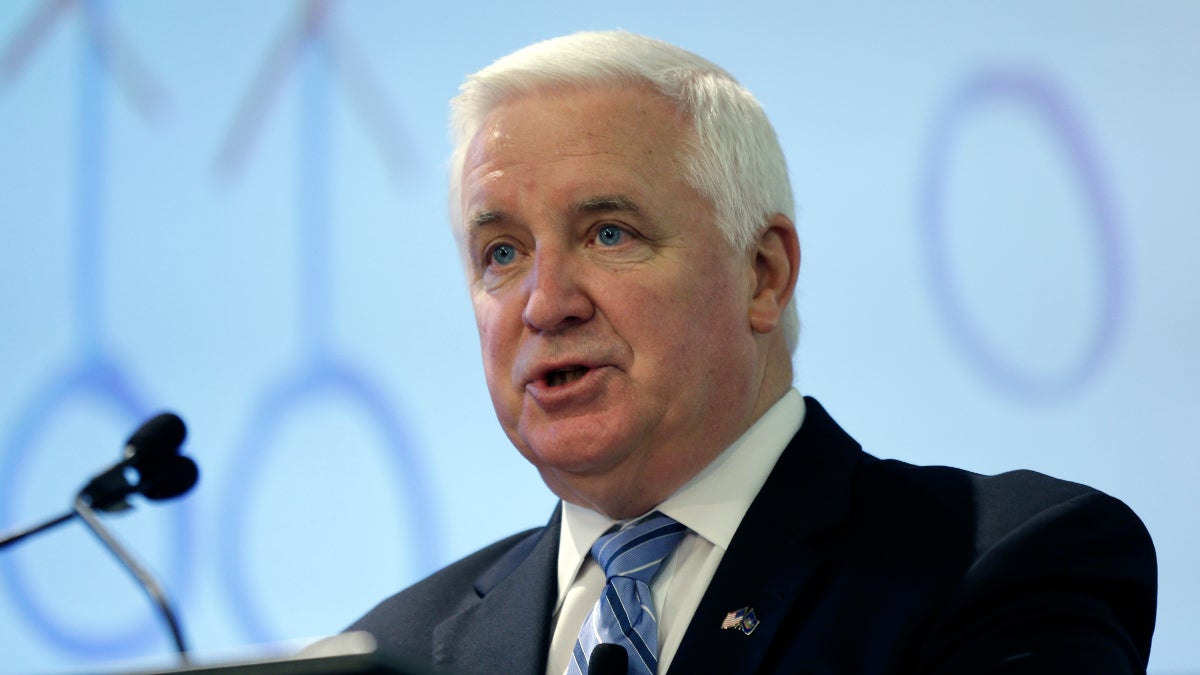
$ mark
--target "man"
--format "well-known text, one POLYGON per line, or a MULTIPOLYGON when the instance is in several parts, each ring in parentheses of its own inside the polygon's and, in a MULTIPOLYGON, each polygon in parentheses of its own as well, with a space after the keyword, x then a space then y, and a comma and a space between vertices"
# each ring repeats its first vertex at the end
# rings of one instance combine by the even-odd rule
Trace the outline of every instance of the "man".
POLYGON ((460 673, 583 673, 596 642, 623 644, 632 672, 947 672, 1136 672, 1145 668, 1154 618, 1156 583, 1153 547, 1141 523, 1122 503, 1087 488, 1023 471, 989 478, 947 468, 921 468, 867 456, 816 403, 793 390, 791 361, 798 325, 792 300, 800 259, 786 166, 774 132, 757 102, 722 69, 690 53, 647 38, 619 32, 580 34, 527 47, 468 78, 453 105, 458 144, 451 172, 451 216, 466 262, 489 390, 502 428, 562 502, 547 526, 495 543, 387 600, 352 627, 373 632, 382 644, 460 673), (652 577, 626 585, 641 594, 628 601, 606 557, 609 544, 648 522, 674 533, 665 552, 651 556, 652 577), (631 615, 610 626, 623 605, 631 615))

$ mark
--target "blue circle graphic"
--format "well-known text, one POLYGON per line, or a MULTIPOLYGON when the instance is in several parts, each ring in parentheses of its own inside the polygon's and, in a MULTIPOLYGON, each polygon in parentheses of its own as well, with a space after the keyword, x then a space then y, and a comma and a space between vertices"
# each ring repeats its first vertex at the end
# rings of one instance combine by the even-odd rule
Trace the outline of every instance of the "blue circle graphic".
MULTIPOLYGON (((133 393, 132 388, 112 362, 95 356, 51 379, 40 395, 34 396, 5 445, 5 455, 0 474, 6 484, 0 487, 0 521, 10 521, 12 488, 40 430, 48 428, 54 414, 74 396, 87 395, 115 404, 132 428, 146 417, 148 408, 133 393)), ((20 613, 37 631, 65 650, 75 654, 104 659, 130 655, 153 644, 166 630, 157 625, 160 617, 148 607, 143 617, 113 631, 81 631, 67 627, 66 623, 44 608, 29 585, 27 575, 12 556, 0 556, 0 571, 20 613)), ((191 513, 186 503, 172 509, 175 525, 168 534, 169 540, 168 573, 173 582, 186 585, 191 578, 193 557, 192 546, 191 513)), ((70 495, 64 495, 64 510, 70 503, 70 495)), ((138 592, 131 579, 130 594, 138 592)), ((118 449, 114 449, 114 462, 118 455, 118 449)))
POLYGON ((986 72, 972 79, 953 97, 936 122, 926 168, 921 221, 930 284, 948 331, 969 362, 994 386, 1014 396, 1029 400, 1061 400, 1079 392, 1100 369, 1113 349, 1124 306, 1124 286, 1117 217, 1099 165, 1078 122, 1059 92, 1048 82, 1030 74, 986 72), (947 226, 944 208, 949 171, 949 156, 961 129, 976 110, 995 102, 1012 102, 1023 106, 1042 118, 1076 173, 1086 199, 1100 258, 1100 310, 1080 352, 1061 373, 1037 372, 997 353, 988 345, 981 330, 970 318, 966 302, 955 289, 946 248, 947 226))
POLYGON ((254 600, 256 593, 244 574, 241 554, 244 549, 247 502, 262 471, 270 439, 276 432, 291 409, 306 400, 325 394, 339 395, 358 405, 371 416, 382 432, 389 452, 385 455, 394 462, 393 472, 401 481, 400 493, 407 501, 407 514, 411 516, 415 541, 408 548, 417 569, 425 569, 438 560, 439 535, 424 473, 415 450, 408 441, 392 405, 366 380, 344 365, 318 360, 305 371, 270 390, 256 410, 244 439, 234 455, 238 459, 227 483, 223 504, 222 529, 227 535, 220 547, 220 565, 228 595, 235 608, 235 615, 250 640, 265 643, 292 636, 279 635, 272 627, 260 604, 254 600))

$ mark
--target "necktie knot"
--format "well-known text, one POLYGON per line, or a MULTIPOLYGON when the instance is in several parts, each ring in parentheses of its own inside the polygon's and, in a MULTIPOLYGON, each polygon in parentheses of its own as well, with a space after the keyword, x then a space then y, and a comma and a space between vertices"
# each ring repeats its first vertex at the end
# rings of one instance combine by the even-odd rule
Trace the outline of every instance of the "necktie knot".
POLYGON ((664 514, 656 512, 638 521, 634 522, 617 531, 606 534, 598 538, 591 550, 593 556, 604 571, 606 578, 625 577, 649 583, 665 558, 669 556, 688 529, 664 514))

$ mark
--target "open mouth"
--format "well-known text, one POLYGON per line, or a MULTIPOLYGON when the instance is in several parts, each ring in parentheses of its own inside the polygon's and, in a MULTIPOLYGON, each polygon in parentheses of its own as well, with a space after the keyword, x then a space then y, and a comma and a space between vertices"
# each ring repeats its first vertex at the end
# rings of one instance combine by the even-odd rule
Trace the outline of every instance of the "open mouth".
POLYGON ((546 382, 549 387, 557 387, 577 380, 583 377, 589 369, 583 366, 573 366, 554 370, 547 374, 546 378, 546 382))

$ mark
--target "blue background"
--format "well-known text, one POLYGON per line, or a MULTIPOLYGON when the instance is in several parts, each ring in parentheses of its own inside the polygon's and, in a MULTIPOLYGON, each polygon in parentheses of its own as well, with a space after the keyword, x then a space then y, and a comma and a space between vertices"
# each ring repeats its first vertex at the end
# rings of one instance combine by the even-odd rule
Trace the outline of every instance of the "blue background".
MULTIPOLYGON (((108 520, 162 578, 180 608, 191 645, 207 659, 266 654, 342 628, 382 597, 502 535, 546 521, 555 500, 499 432, 483 383, 473 319, 445 213, 446 104, 464 75, 529 42, 582 29, 627 28, 680 44, 724 65, 759 97, 776 125, 791 165, 803 254, 798 296, 802 325, 796 380, 875 455, 990 472, 1026 467, 1093 485, 1124 499, 1143 517, 1158 545, 1162 588, 1152 671, 1199 672, 1200 570, 1195 412, 1200 396, 1200 298, 1196 178, 1200 173, 1200 5, 1186 2, 830 3, 799 2, 561 3, 47 2, 25 0, 0 7, 0 531, 60 513, 90 474, 117 459, 126 435, 154 410, 176 409, 190 424, 188 450, 202 465, 202 482, 189 498, 108 520)), ((0 673, 96 669, 101 664, 170 664, 168 640, 132 582, 77 522, 0 555, 0 673)))

